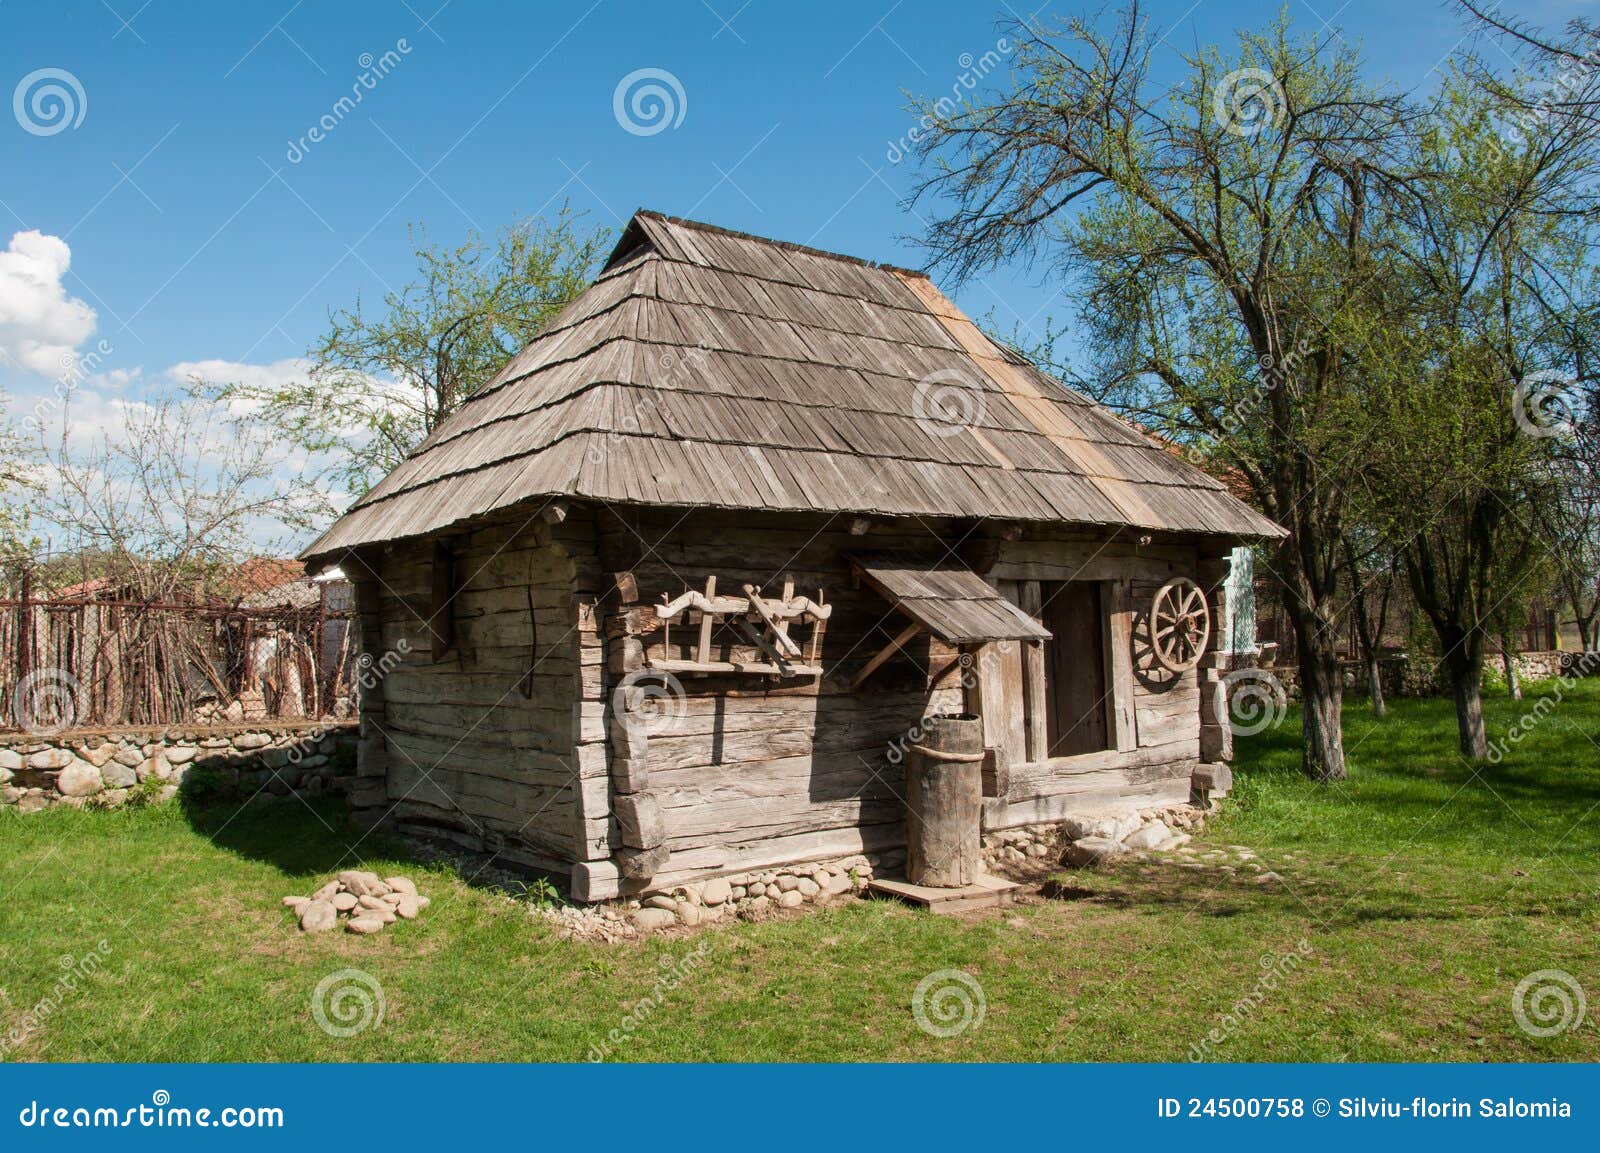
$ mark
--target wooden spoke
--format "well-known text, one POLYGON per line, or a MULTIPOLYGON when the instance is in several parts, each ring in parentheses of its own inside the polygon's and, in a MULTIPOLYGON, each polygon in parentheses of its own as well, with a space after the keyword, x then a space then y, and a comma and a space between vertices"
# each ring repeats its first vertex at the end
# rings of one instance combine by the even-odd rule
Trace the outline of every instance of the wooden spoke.
POLYGON ((1204 653, 1209 639, 1210 626, 1209 611, 1204 593, 1195 582, 1180 576, 1167 582, 1155 594, 1150 611, 1152 652, 1157 662, 1168 671, 1175 673, 1185 672, 1194 667, 1204 653))

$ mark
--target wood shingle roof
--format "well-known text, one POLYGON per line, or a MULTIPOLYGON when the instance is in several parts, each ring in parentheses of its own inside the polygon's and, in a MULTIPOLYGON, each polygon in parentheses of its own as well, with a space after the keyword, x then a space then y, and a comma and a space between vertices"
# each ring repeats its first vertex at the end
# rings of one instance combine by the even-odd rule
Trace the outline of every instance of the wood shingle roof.
POLYGON ((309 560, 376 542, 423 535, 531 499, 562 496, 613 503, 1048 521, 1246 537, 1278 537, 1282 530, 1231 495, 1223 484, 1170 453, 1129 424, 989 340, 923 275, 640 211, 597 280, 402 463, 304 552, 309 560))

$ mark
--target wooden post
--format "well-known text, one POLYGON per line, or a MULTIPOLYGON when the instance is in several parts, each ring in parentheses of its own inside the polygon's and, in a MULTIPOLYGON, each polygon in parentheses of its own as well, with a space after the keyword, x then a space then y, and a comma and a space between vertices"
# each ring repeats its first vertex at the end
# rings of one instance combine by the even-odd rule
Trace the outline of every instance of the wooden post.
MULTIPOLYGON (((31 647, 33 638, 31 597, 32 589, 32 578, 30 570, 24 569, 21 576, 20 599, 18 611, 18 649, 17 658, 18 686, 25 684, 31 671, 31 647)), ((21 724, 20 717, 16 722, 21 724)))
POLYGON ((982 803, 981 765, 984 757, 981 719, 970 714, 947 714, 923 719, 921 740, 910 747, 907 763, 907 878, 912 884, 940 888, 958 888, 976 883, 981 865, 980 827, 982 803))

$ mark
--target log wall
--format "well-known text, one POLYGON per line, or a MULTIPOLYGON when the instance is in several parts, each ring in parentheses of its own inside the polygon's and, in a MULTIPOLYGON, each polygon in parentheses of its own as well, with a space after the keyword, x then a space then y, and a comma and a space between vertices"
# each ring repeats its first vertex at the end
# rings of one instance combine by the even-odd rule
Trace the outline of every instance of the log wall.
POLYGON ((382 812, 373 814, 405 830, 421 831, 500 852, 508 862, 564 872, 584 852, 583 780, 605 774, 599 649, 583 637, 593 637, 592 614, 599 573, 594 554, 592 516, 553 522, 536 512, 498 520, 448 539, 436 555, 435 541, 401 542, 366 560, 372 578, 356 582, 364 619, 376 618, 376 635, 366 636, 366 649, 389 667, 363 702, 363 722, 371 721, 369 741, 380 745, 383 767, 382 812), (436 660, 435 640, 448 638, 436 660))
MULTIPOLYGON (((690 877, 903 846, 904 746, 923 715, 972 707, 973 674, 945 644, 922 634, 852 691, 851 679, 907 622, 871 590, 851 588, 846 556, 853 551, 959 552, 1008 593, 1039 581, 1107 581, 1106 605, 1121 631, 1106 646, 1125 665, 1118 680, 1124 749, 1051 761, 1014 756, 1004 794, 986 803, 985 828, 1028 824, 1108 804, 1165 804, 1185 801, 1199 751, 1198 674, 1163 675, 1136 642, 1143 608, 1162 582, 1177 574, 1196 576, 1198 553, 1192 542, 1147 543, 1092 533, 1029 532, 1017 540, 986 540, 969 525, 914 521, 851 522, 851 518, 748 516, 709 512, 638 511, 599 529, 603 569, 628 573, 618 602, 608 605, 608 686, 647 674, 652 655, 682 659, 696 630, 688 623, 673 626, 670 652, 651 628, 648 607, 716 577, 719 594, 753 583, 772 596, 791 580, 798 595, 821 596, 833 607, 822 649, 823 676, 785 681, 763 676, 678 675, 669 712, 641 742, 630 732, 624 757, 628 790, 642 790, 659 816, 663 852, 649 860, 648 888, 664 888, 690 877)), ((1028 749, 1021 695, 1031 686, 1018 645, 1000 656, 1018 671, 984 709, 1019 750, 1028 749)), ((600 898, 641 886, 625 863, 620 877, 600 866, 589 869, 582 895, 600 898)), ((738 651, 719 632, 718 657, 760 659, 738 651)), ((628 858, 647 852, 631 842, 616 846, 628 858)))
MULTIPOLYGON (((455 565, 447 647, 437 661, 431 614, 439 592, 432 541, 391 547, 357 583, 369 643, 409 651, 362 702, 379 750, 363 767, 380 764, 383 803, 392 821, 497 849, 509 860, 571 874, 576 897, 600 899, 707 876, 904 846, 904 751, 923 715, 981 707, 992 742, 1012 746, 984 812, 985 830, 1031 824, 1111 805, 1153 806, 1184 801, 1201 751, 1201 670, 1174 677, 1158 670, 1141 638, 1146 608, 1159 584, 1177 574, 1197 577, 1217 543, 1031 528, 1002 540, 989 525, 650 509, 620 511, 575 505, 559 519, 504 518, 449 541, 455 565), (1106 632, 1109 750, 1072 757, 1040 759, 1039 660, 1018 647, 1000 657, 1016 674, 981 683, 991 662, 960 663, 957 652, 923 633, 852 689, 851 680, 906 625, 906 618, 870 589, 851 587, 847 554, 893 550, 941 555, 951 548, 1032 612, 1039 582, 1101 580, 1106 632), (703 587, 710 576, 723 596, 749 583, 776 597, 784 584, 833 606, 821 649, 822 677, 651 673, 650 657, 692 655, 698 621, 674 624, 671 652, 661 647, 652 605, 703 587)), ((754 659, 756 652, 727 632, 716 638, 719 658, 754 659)))

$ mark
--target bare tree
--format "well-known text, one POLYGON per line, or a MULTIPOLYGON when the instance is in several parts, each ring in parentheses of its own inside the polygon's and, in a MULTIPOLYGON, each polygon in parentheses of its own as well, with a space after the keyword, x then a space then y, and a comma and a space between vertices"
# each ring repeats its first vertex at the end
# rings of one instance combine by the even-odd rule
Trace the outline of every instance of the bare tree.
POLYGON ((1366 85, 1351 49, 1291 38, 1284 19, 1267 35, 1246 35, 1232 60, 1211 50, 1189 57, 1184 82, 1167 87, 1152 75, 1156 43, 1134 2, 1108 32, 1078 19, 1054 29, 1017 25, 1013 88, 943 115, 929 104, 931 129, 919 147, 929 175, 917 195, 937 203, 926 238, 935 262, 965 277, 1003 260, 1050 258, 1084 287, 1085 318, 1128 402, 1144 422, 1245 477, 1260 507, 1290 532, 1271 562, 1297 639, 1303 702, 1303 768, 1318 780, 1344 777, 1338 644, 1342 611, 1340 532, 1363 424, 1351 349, 1365 337, 1359 308, 1372 246, 1370 204, 1387 181, 1410 133, 1403 101, 1366 85))
POLYGON ((95 557, 101 574, 145 600, 162 601, 249 555, 281 552, 334 511, 328 497, 297 470, 270 429, 231 416, 225 406, 191 395, 121 406, 122 427, 105 430, 87 444, 74 443, 65 433, 42 453, 46 461, 34 505, 34 517, 56 551, 95 557))

